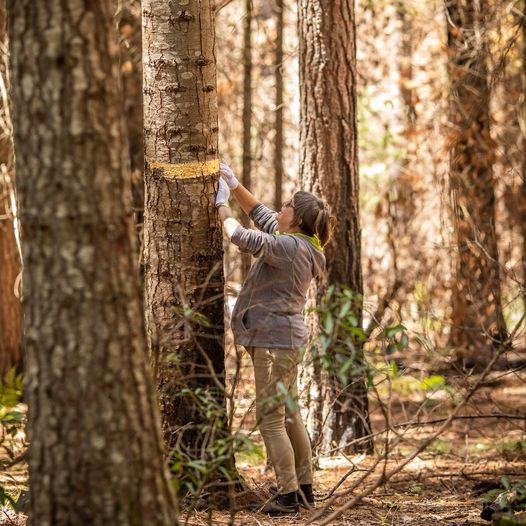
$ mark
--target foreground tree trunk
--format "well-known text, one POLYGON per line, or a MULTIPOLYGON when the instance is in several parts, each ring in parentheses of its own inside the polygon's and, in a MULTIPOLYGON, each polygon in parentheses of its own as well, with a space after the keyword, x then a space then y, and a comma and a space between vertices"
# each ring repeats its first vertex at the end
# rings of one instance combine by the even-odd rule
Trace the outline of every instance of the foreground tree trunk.
POLYGON ((158 415, 149 374, 134 258, 133 231, 128 153, 121 108, 122 102, 118 65, 119 52, 113 17, 116 5, 106 0, 46 0, 9 0, 12 90, 18 189, 23 237, 26 370, 25 391, 29 407, 29 446, 30 523, 37 526, 172 525, 177 522, 170 484, 164 468, 158 415))
POLYGON ((19 292, 18 279, 21 269, 21 264, 16 237, 13 205, 14 201, 14 167, 11 120, 8 97, 9 89, 7 66, 7 17, 5 0, 0 0, 0 41, 1 45, 0 72, 0 80, 2 84, 0 106, 0 383, 7 371, 13 367, 21 368, 22 362, 21 344, 22 332, 22 313, 19 292))
POLYGON ((495 348, 506 339, 506 329, 502 312, 497 240, 495 229, 495 197, 492 167, 494 159, 494 146, 490 134, 489 100, 490 96, 487 77, 487 67, 488 45, 485 31, 486 1, 450 0, 446 3, 448 37, 450 90, 449 97, 451 130, 449 134, 450 164, 450 189, 454 216, 453 220, 458 252, 452 294, 452 324, 449 343, 455 351, 457 360, 463 365, 483 367, 491 358, 495 348))
MULTIPOLYGON (((337 220, 334 239, 326 248, 328 275, 328 283, 348 286, 358 297, 363 295, 358 197, 357 133, 356 124, 356 69, 354 0, 343 0, 337 4, 327 0, 300 0, 299 9, 300 46, 301 142, 300 174, 304 187, 322 195, 329 203, 337 220)), ((329 415, 324 433, 324 445, 329 446, 335 442, 342 447, 351 440, 364 437, 371 433, 365 377, 361 371, 365 360, 359 342, 355 342, 358 349, 350 385, 342 386, 335 375, 329 374, 325 385, 319 386, 321 396, 326 399, 325 414, 329 415)), ((366 440, 346 450, 372 451, 372 440, 366 440)), ((354 307, 361 327, 362 309, 360 299, 354 307)))
MULTIPOLYGON (((520 202, 519 210, 520 224, 523 244, 522 253, 522 280, 524 286, 526 283, 526 26, 523 22, 521 13, 521 18, 519 21, 522 25, 522 98, 519 120, 522 138, 522 181, 520 187, 520 194, 519 198, 520 202)), ((523 301, 526 308, 526 293, 523 288, 523 301)), ((523 13, 526 13, 526 0, 523 3, 523 13)))
POLYGON ((202 458, 203 450, 225 431, 223 286, 222 234, 215 206, 215 188, 219 166, 217 155, 217 130, 216 70, 214 47, 214 20, 211 2, 192 0, 181 7, 176 1, 143 0, 145 123, 146 194, 144 235, 145 299, 149 342, 158 377, 165 439, 170 447, 189 459, 202 458))

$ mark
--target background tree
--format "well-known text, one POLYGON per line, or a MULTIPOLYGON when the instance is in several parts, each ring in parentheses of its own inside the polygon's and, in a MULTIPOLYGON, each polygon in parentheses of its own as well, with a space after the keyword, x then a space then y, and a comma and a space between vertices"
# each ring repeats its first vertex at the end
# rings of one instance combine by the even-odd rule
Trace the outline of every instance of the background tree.
POLYGON ((8 370, 14 366, 20 367, 22 363, 21 343, 22 331, 22 313, 20 299, 18 295, 20 288, 17 282, 21 269, 21 264, 16 236, 13 204, 15 200, 14 187, 14 167, 11 120, 8 96, 9 90, 8 73, 7 69, 8 65, 7 18, 5 0, 1 0, 0 5, 0 82, 2 83, 0 105, 0 299, 0 382, 8 370))
MULTIPOLYGON (((361 327, 363 285, 362 281, 360 228, 358 196, 358 168, 356 114, 356 60, 354 0, 343 0, 337 5, 327 0, 301 0, 299 4, 300 56, 301 140, 300 177, 304 187, 322 195, 329 203, 337 220, 333 241, 326 247, 328 283, 348 286, 356 296, 355 310, 361 327)), ((349 385, 342 385, 336 372, 328 375, 327 385, 320 387, 327 398, 326 405, 331 411, 324 434, 325 443, 342 445, 351 439, 362 438, 370 433, 367 393, 363 368, 363 354, 361 343, 357 340, 355 361, 353 365, 349 385)), ((372 440, 361 442, 357 449, 372 451, 372 440)))
POLYGON ((492 168, 495 156, 495 145, 490 135, 490 115, 489 111, 490 91, 488 83, 488 44, 485 26, 488 10, 486 1, 449 0, 446 5, 450 89, 449 93, 450 129, 448 140, 450 153, 450 188, 453 211, 453 222, 457 248, 454 282, 453 280, 450 344, 456 352, 457 358, 467 366, 483 365, 491 359, 495 347, 506 338, 506 329, 502 310, 497 239, 495 227, 495 194, 492 168))
MULTIPOLYGON (((413 65, 414 41, 416 36, 413 27, 413 16, 410 3, 403 0, 397 0, 396 11, 400 29, 400 45, 398 57, 399 81, 399 89, 402 102, 401 121, 404 151, 396 170, 396 176, 393 186, 389 186, 385 196, 392 221, 392 234, 393 268, 398 286, 406 285, 413 286, 412 280, 403 279, 401 273, 406 277, 408 268, 400 269, 399 252, 409 253, 413 256, 405 259, 405 263, 416 262, 421 267, 419 248, 419 244, 416 240, 413 224, 416 214, 418 199, 418 191, 415 187, 415 178, 412 164, 416 156, 418 145, 416 138, 418 133, 417 128, 416 95, 412 85, 414 81, 413 65)), ((427 271, 424 266, 423 271, 427 271)))
MULTIPOLYGON (((243 113, 242 117, 243 129, 243 148, 242 171, 242 184, 251 191, 252 141, 252 71, 252 0, 245 0, 244 4, 245 12, 243 27, 243 113)), ((251 263, 251 255, 246 253, 241 254, 243 281, 250 269, 251 263)), ((246 228, 250 227, 251 222, 246 214, 241 214, 242 225, 246 228)))
POLYGON ((120 39, 121 61, 120 69, 123 85, 125 120, 128 134, 128 140, 131 164, 133 205, 136 218, 139 241, 139 251, 142 246, 142 232, 144 197, 144 180, 143 176, 144 160, 143 131, 143 122, 142 63, 141 16, 141 3, 137 0, 124 0, 119 3, 119 8, 116 14, 116 18, 120 39))
POLYGON ((191 458, 200 456, 203 445, 210 437, 202 426, 220 433, 225 430, 224 413, 224 351, 222 235, 215 207, 215 189, 218 173, 216 75, 214 44, 214 14, 211 1, 192 0, 183 6, 162 0, 143 0, 144 70, 145 177, 146 189, 144 232, 145 302, 149 342, 157 371, 165 438, 172 449, 175 445, 191 458), (204 399, 215 407, 213 423, 201 404, 204 399))
POLYGON ((11 68, 18 192, 23 233, 24 276, 24 326, 26 357, 25 388, 29 411, 30 522, 39 525, 173 525, 176 520, 173 496, 164 468, 157 410, 147 364, 143 326, 134 258, 129 161, 123 118, 119 71, 119 52, 113 17, 116 4, 102 0, 89 2, 53 0, 36 3, 31 0, 8 1, 11 68))
POLYGON ((284 172, 283 165, 284 121, 283 123, 284 107, 284 97, 283 72, 284 66, 283 62, 284 56, 283 44, 284 36, 284 0, 275 0, 276 24, 275 59, 275 129, 274 164, 274 184, 275 188, 274 199, 274 210, 279 211, 282 205, 283 179, 284 172))

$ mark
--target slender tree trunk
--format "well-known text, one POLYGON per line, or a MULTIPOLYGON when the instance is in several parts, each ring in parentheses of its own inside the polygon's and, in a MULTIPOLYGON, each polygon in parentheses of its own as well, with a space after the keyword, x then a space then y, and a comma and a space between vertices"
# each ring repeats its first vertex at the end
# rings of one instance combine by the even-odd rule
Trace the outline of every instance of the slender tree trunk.
MULTIPOLYGON (((363 295, 358 197, 358 172, 356 106, 356 61, 354 0, 345 0, 335 3, 328 0, 300 0, 299 7, 300 48, 301 142, 300 176, 304 186, 322 195, 329 203, 337 220, 333 241, 326 247, 328 283, 349 286, 358 297, 363 295)), ((350 385, 342 386, 335 377, 329 376, 328 383, 319 389, 326 392, 331 413, 324 436, 326 446, 335 443, 342 445, 353 439, 364 437, 370 433, 367 392, 364 374, 358 372, 363 366, 363 351, 358 349, 354 379, 350 385)), ((361 442, 360 446, 347 449, 372 451, 372 440, 361 442)), ((362 317, 360 300, 356 306, 360 327, 362 317)))
POLYGON ((7 371, 13 367, 21 368, 22 362, 21 344, 22 332, 22 313, 19 292, 18 279, 21 269, 21 264, 16 237, 13 205, 14 201, 14 167, 11 120, 8 96, 9 88, 7 65, 8 58, 7 47, 7 17, 5 0, 0 0, 0 80, 1 84, 0 115, 0 383, 7 371))
POLYGON ((486 1, 449 0, 446 4, 448 37, 450 90, 449 97, 451 130, 449 136, 450 160, 450 188, 454 218, 454 227, 458 252, 452 294, 452 321, 450 343, 462 365, 481 367, 490 360, 495 347, 506 338, 506 329, 502 312, 497 240, 495 229, 495 198, 492 166, 494 161, 494 145, 490 136, 489 91, 487 76, 488 43, 485 31, 486 1))
POLYGON ((176 1, 143 0, 144 70, 145 173, 146 191, 144 234, 145 298, 149 344, 157 371, 165 438, 170 448, 176 447, 192 458, 199 458, 211 439, 207 433, 214 427, 220 433, 225 431, 224 382, 224 351, 222 233, 215 206, 215 191, 219 166, 217 155, 217 115, 214 16, 211 0, 191 0, 183 5, 176 1))
POLYGON ((9 32, 18 194, 23 235, 24 276, 24 326, 26 357, 25 391, 29 406, 29 451, 30 523, 39 526, 172 525, 177 521, 171 487, 164 467, 158 415, 148 368, 145 337, 133 258, 134 243, 128 151, 125 136, 119 73, 119 52, 114 23, 115 4, 106 0, 46 0, 9 0, 9 32))
POLYGON ((125 120, 127 129, 132 177, 132 186, 133 206, 135 214, 139 239, 139 251, 142 244, 142 232, 144 197, 144 184, 143 173, 144 163, 142 89, 142 50, 141 27, 141 5, 137 0, 125 0, 120 3, 120 8, 117 14, 117 21, 120 37, 121 61, 121 72, 123 85, 125 120))
MULTIPOLYGON (((520 111, 519 122, 522 138, 522 181, 520 187, 519 205, 520 215, 520 219, 519 223, 523 240, 522 259, 522 272, 523 285, 526 285, 526 23, 521 18, 518 22, 522 24, 522 101, 520 111)), ((523 11, 520 17, 522 18, 526 12, 526 0, 523 3, 523 11)), ((523 301, 526 308, 526 293, 523 288, 523 301)))
POLYGON ((14 367, 20 368, 22 364, 21 342, 22 334, 22 315, 18 280, 21 269, 21 265, 14 227, 14 219, 12 206, 14 190, 10 176, 13 172, 6 167, 12 164, 5 164, 2 158, 0 169, 0 299, 0 383, 8 370, 14 367))
MULTIPOLYGON (((252 37, 252 0, 245 0, 245 13, 243 33, 244 46, 243 47, 243 68, 244 72, 243 81, 243 113, 242 117, 243 129, 243 152, 242 175, 242 184, 249 190, 251 190, 251 173, 252 151, 251 145, 252 113, 252 37)), ((242 279, 244 280, 250 270, 251 262, 251 255, 243 252, 241 256, 242 262, 242 279)), ((251 222, 246 214, 242 214, 242 223, 245 228, 249 228, 251 222)))
POLYGON ((385 199, 388 209, 388 239, 392 255, 391 273, 392 277, 392 284, 386 298, 397 296, 398 300, 402 302, 413 287, 415 280, 428 275, 430 269, 422 263, 422 244, 418 238, 418 230, 414 227, 419 202, 421 201, 414 171, 414 163, 418 156, 416 97, 415 90, 412 86, 413 78, 413 43, 415 36, 413 26, 413 17, 407 0, 398 0, 396 5, 399 24, 400 46, 397 57, 399 76, 399 90, 402 101, 401 127, 404 140, 404 153, 397 164, 396 176, 385 192, 385 199), (408 257, 398 258, 399 254, 406 254, 408 257))
POLYGON ((281 209, 282 203, 283 167, 283 105, 284 101, 283 70, 283 42, 284 20, 284 0, 276 0, 276 36, 275 59, 275 126, 274 176, 275 178, 275 185, 274 208, 277 212, 281 209))
POLYGON ((406 243, 411 250, 412 244, 409 238, 409 226, 414 218, 415 208, 415 193, 412 182, 411 161, 416 155, 416 125, 417 115, 415 105, 415 97, 414 90, 411 86, 413 79, 413 69, 412 65, 413 53, 413 27, 412 18, 404 0, 398 0, 397 13, 400 23, 400 33, 401 43, 399 57, 399 83, 403 104, 404 111, 403 134, 406 140, 406 153, 400 163, 400 172, 397 182, 397 219, 401 230, 396 236, 406 243))

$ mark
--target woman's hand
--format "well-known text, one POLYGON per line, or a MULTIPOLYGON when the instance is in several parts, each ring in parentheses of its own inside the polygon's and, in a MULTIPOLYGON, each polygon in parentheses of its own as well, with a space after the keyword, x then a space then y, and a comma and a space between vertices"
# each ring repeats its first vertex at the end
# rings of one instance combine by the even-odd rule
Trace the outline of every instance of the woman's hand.
POLYGON ((231 211, 228 205, 228 200, 230 195, 230 191, 226 183, 223 179, 219 178, 219 186, 217 191, 215 204, 218 211, 218 215, 223 225, 224 231, 229 239, 232 237, 237 228, 241 226, 239 222, 231 216, 231 211))
POLYGON ((219 185, 218 190, 216 195, 215 206, 218 207, 222 205, 228 205, 229 198, 230 196, 230 192, 229 188, 226 182, 222 179, 220 177, 218 181, 219 185))
POLYGON ((221 160, 220 165, 220 172, 221 176, 227 184, 229 189, 234 190, 238 187, 240 183, 227 163, 221 160))
POLYGON ((238 180, 226 162, 222 161, 220 163, 220 182, 224 181, 228 187, 232 192, 232 194, 243 211, 248 215, 251 211, 258 203, 256 199, 238 180))

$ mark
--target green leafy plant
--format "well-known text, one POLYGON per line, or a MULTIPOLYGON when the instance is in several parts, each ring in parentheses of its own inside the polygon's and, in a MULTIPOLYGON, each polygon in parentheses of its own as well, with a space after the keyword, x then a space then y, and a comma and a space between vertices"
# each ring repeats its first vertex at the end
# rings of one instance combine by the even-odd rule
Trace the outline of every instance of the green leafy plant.
MULTIPOLYGON (((364 356, 364 345, 367 339, 367 335, 361 325, 361 318, 358 314, 362 308, 363 298, 347 287, 330 286, 317 307, 310 309, 318 314, 320 327, 319 334, 312 347, 312 354, 314 359, 319 361, 328 373, 338 378, 342 385, 347 385, 357 376, 365 375, 370 386, 374 376, 378 370, 376 366, 366 360, 364 356)), ((408 345, 408 337, 406 331, 406 327, 401 324, 396 324, 383 328, 378 339, 385 344, 386 354, 390 354, 397 350, 403 351, 408 345)), ((394 360, 390 360, 387 366, 387 371, 383 365, 382 371, 394 377, 399 374, 398 367, 394 360)))
POLYGON ((386 354, 391 354, 398 350, 398 351, 402 351, 407 348, 409 342, 408 337, 405 326, 401 324, 398 324, 384 328, 382 337, 387 343, 386 350, 386 354))
MULTIPOLYGON (((208 389, 198 387, 196 388, 185 388, 180 391, 179 396, 191 398, 193 405, 202 417, 199 422, 194 425, 190 432, 199 434, 202 439, 199 451, 186 449, 183 445, 187 440, 179 440, 170 453, 169 460, 173 487, 180 497, 190 502, 194 502, 200 498, 206 500, 210 495, 226 504, 230 490, 242 484, 235 468, 234 454, 239 452, 248 456, 253 454, 256 448, 251 439, 241 432, 232 433, 228 427, 225 408, 218 400, 217 393, 212 392, 208 389)), ((190 428, 181 429, 181 433, 189 432, 190 428)))
POLYGON ((482 500, 483 508, 481 517, 487 520, 492 520, 492 524, 496 526, 509 526, 523 524, 522 519, 515 516, 514 513, 526 510, 526 480, 520 480, 512 484, 508 478, 504 476, 501 479, 502 488, 493 489, 486 493, 482 500))
POLYGON ((317 307, 312 310, 318 314, 320 322, 320 333, 312 348, 313 358, 319 361, 327 372, 337 377, 343 385, 348 384, 354 376, 369 372, 369 368, 363 359, 363 343, 366 339, 364 331, 360 326, 356 312, 361 308, 362 298, 350 289, 330 286, 317 307))
MULTIPOLYGON (((195 451, 187 451, 178 443, 171 453, 171 470, 174 476, 174 486, 178 493, 183 494, 188 493, 195 496, 201 492, 208 481, 217 475, 216 470, 222 468, 228 453, 223 440, 216 438, 225 427, 224 420, 224 409, 217 407, 214 397, 210 395, 206 389, 197 387, 193 389, 187 388, 181 390, 178 396, 191 398, 193 403, 203 418, 203 422, 195 425, 193 431, 205 437, 204 445, 200 458, 196 458, 195 451)), ((189 429, 180 431, 184 433, 189 429)))

